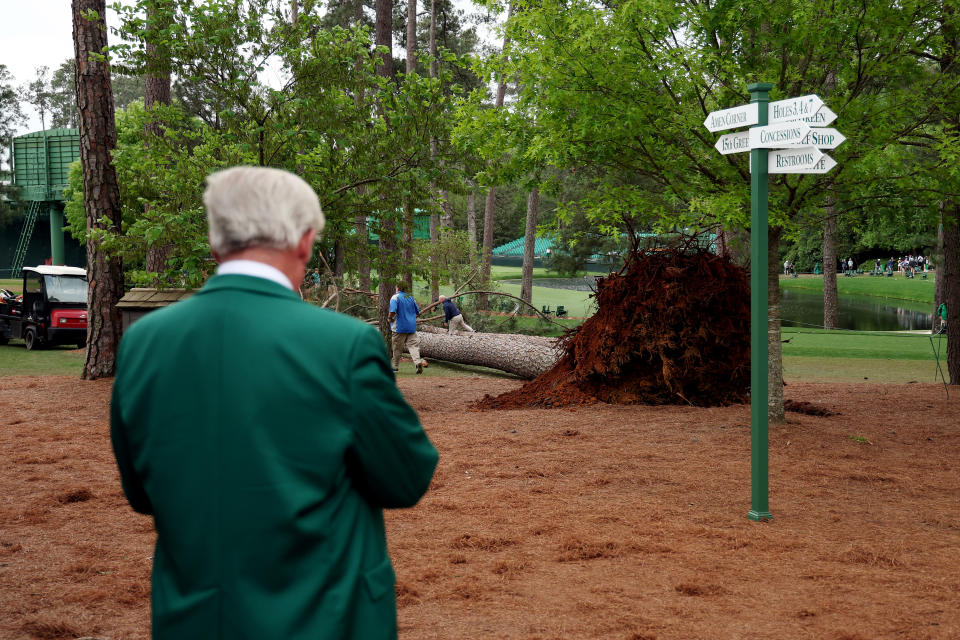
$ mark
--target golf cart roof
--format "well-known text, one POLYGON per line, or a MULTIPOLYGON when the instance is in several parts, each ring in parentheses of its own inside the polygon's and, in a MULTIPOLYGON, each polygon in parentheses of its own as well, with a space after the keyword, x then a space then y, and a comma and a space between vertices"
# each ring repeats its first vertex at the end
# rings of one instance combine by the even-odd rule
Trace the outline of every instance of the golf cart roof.
POLYGON ((81 276, 86 276, 86 270, 78 267, 41 265, 34 267, 23 267, 23 272, 34 272, 43 275, 58 275, 81 276))

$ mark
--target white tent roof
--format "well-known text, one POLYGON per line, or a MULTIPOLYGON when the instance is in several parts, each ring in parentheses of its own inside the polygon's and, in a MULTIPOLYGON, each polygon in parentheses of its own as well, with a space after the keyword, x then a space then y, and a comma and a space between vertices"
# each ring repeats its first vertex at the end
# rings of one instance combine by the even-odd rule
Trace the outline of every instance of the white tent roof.
POLYGON ((34 267, 24 267, 23 271, 37 272, 43 275, 73 275, 86 276, 86 270, 78 267, 60 266, 53 266, 41 265, 34 267))

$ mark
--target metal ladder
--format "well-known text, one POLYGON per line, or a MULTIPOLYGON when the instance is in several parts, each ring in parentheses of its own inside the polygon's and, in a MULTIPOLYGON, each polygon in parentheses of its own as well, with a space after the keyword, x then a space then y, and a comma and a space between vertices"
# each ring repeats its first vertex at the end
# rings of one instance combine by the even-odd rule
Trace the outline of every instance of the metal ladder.
POLYGON ((14 258, 11 270, 11 277, 16 278, 20 274, 31 239, 32 235, 41 207, 41 202, 37 201, 32 201, 26 213, 20 237, 14 254, 14 258))

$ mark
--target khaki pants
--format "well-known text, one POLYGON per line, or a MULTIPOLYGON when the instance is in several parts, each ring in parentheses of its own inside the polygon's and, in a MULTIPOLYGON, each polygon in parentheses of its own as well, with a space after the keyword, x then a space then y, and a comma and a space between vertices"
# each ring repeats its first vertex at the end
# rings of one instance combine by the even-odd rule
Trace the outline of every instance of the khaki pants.
POLYGON ((469 325, 467 325, 464 320, 462 314, 458 314, 449 320, 448 325, 448 334, 456 331, 475 332, 469 325))
POLYGON ((417 333, 393 333, 393 354, 392 365, 395 370, 399 369, 400 359, 405 347, 410 352, 414 365, 418 364, 422 361, 419 348, 420 344, 420 339, 417 333))

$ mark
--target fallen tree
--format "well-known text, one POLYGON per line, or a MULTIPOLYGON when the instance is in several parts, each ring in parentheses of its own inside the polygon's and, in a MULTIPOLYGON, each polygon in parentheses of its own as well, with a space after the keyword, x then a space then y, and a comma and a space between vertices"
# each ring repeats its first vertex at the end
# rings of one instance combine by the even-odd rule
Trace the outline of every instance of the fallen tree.
MULTIPOLYGON (((561 354, 555 338, 514 334, 484 333, 466 333, 448 334, 447 330, 426 323, 443 319, 443 315, 426 317, 427 313, 439 305, 438 301, 425 305, 421 310, 418 331, 421 340, 420 353, 425 359, 435 359, 461 364, 481 366, 497 369, 525 379, 531 379, 550 369, 557 361, 561 354)), ((325 284, 305 284, 306 296, 302 290, 300 296, 313 299, 320 307, 331 307, 340 312, 351 312, 360 307, 373 310, 377 308, 378 293, 341 286, 321 254, 319 258, 328 279, 325 284), (341 309, 341 302, 345 300, 360 300, 341 309)), ((527 308, 547 322, 559 324, 534 306, 511 294, 479 289, 464 291, 476 276, 476 271, 448 298, 453 299, 479 294, 505 297, 516 301, 513 316, 522 308, 527 308)), ((369 323, 376 323, 377 319, 369 319, 369 323)))
POLYGON ((446 330, 422 324, 418 332, 420 336, 420 353, 423 358, 441 360, 460 364, 475 365, 498 369, 525 379, 531 379, 547 371, 555 365, 562 353, 558 347, 557 339, 528 335, 459 332, 449 335, 446 330))

